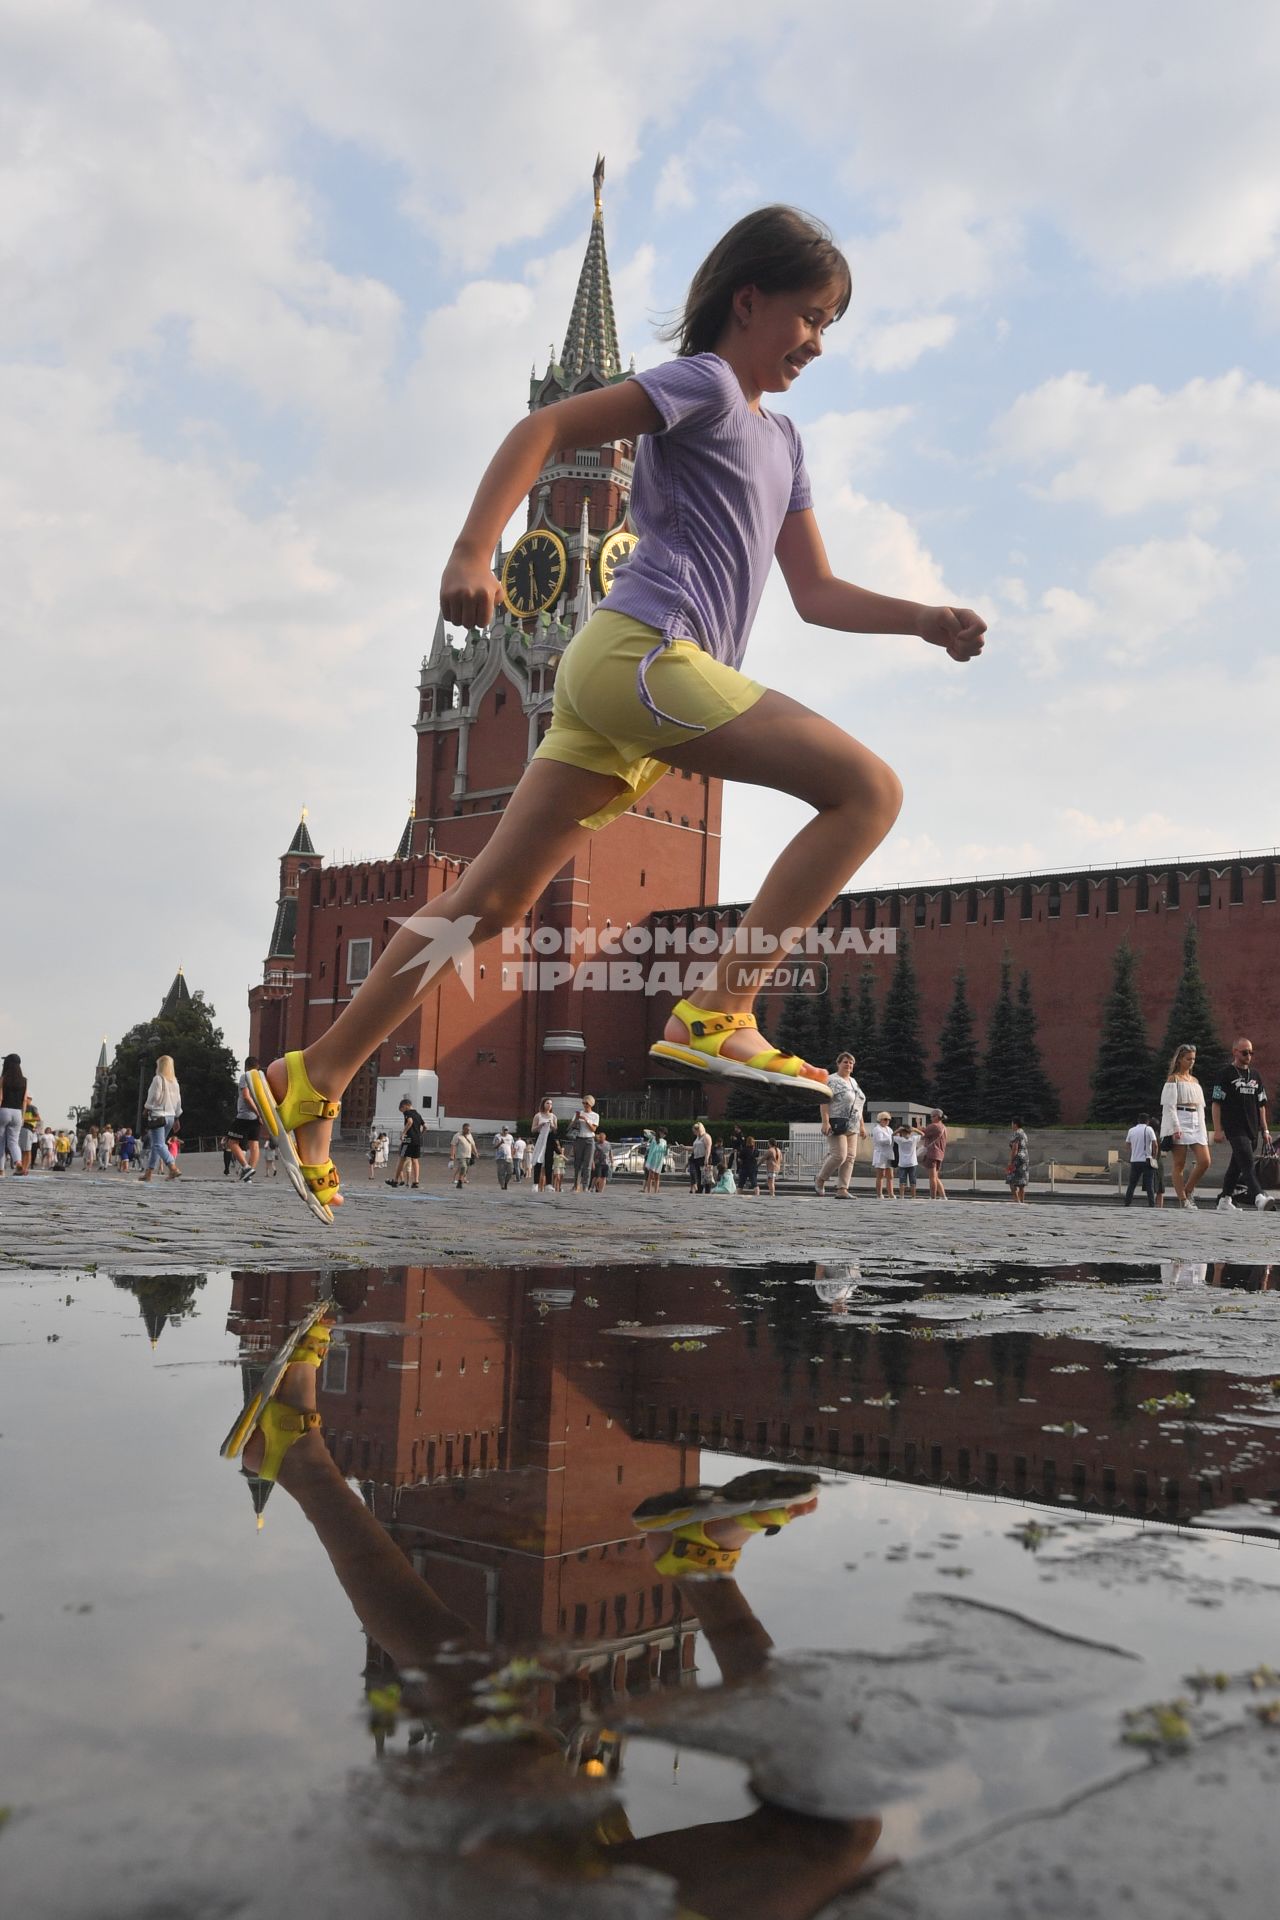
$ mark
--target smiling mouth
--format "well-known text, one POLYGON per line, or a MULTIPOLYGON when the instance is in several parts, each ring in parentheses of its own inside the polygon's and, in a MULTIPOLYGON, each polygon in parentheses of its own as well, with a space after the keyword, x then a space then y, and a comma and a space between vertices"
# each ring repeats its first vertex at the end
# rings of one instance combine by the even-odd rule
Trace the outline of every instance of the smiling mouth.
POLYGON ((798 374, 804 370, 809 363, 808 359, 797 359, 792 356, 786 356, 785 363, 794 373, 798 374))

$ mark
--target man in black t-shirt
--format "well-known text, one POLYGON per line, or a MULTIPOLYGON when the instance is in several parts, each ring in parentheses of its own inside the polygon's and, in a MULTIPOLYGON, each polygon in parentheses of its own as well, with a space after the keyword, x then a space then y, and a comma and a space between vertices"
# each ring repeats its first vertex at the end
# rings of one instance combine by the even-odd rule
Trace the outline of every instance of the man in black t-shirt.
POLYGON ((407 1097, 398 1104, 403 1126, 399 1160, 394 1177, 386 1183, 394 1188, 405 1184, 417 1190, 420 1183, 420 1163, 425 1122, 422 1115, 407 1097))
POLYGON ((1237 1039, 1233 1046, 1231 1063, 1217 1074, 1212 1092, 1212 1110, 1215 1142, 1230 1142, 1232 1152, 1218 1205, 1220 1210, 1232 1210, 1231 1194, 1238 1181, 1243 1181, 1254 1208, 1263 1209, 1272 1204, 1260 1187, 1254 1160, 1259 1135, 1269 1144, 1266 1090, 1253 1066, 1253 1045, 1247 1038, 1237 1039))

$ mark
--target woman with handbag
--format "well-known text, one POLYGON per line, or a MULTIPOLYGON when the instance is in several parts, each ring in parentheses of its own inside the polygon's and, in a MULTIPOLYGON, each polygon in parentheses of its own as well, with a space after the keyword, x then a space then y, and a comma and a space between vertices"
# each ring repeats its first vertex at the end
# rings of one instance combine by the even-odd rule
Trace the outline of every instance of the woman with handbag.
POLYGON ((849 1197, 849 1187, 856 1160, 858 1138, 866 1138, 864 1119, 865 1095, 852 1075, 856 1057, 845 1051, 837 1057, 834 1068, 828 1079, 829 1097, 821 1106, 822 1132, 828 1141, 828 1150, 815 1178, 815 1190, 820 1196, 824 1194, 826 1180, 835 1174, 837 1180, 836 1197, 849 1197))
POLYGON ((1172 1151, 1172 1181, 1180 1207, 1192 1206, 1196 1187, 1209 1168, 1211 1156, 1208 1141, 1203 1090, 1194 1074, 1196 1051, 1194 1046, 1185 1043, 1177 1048, 1171 1061, 1161 1099, 1160 1143, 1163 1149, 1172 1151), (1192 1170, 1189 1176, 1185 1172, 1188 1153, 1192 1155, 1192 1170))
POLYGON ((6 1157, 11 1161, 15 1175, 23 1172, 20 1138, 27 1097, 27 1081, 22 1069, 20 1057, 14 1052, 4 1057, 0 1072, 0 1176, 4 1174, 6 1157))
POLYGON ((157 1058, 155 1075, 148 1089, 145 1102, 145 1120, 149 1149, 147 1167, 142 1179, 149 1182, 157 1166, 163 1165, 170 1180, 180 1178, 175 1156, 167 1144, 168 1133, 174 1128, 181 1113, 181 1096, 171 1056, 163 1055, 157 1058))

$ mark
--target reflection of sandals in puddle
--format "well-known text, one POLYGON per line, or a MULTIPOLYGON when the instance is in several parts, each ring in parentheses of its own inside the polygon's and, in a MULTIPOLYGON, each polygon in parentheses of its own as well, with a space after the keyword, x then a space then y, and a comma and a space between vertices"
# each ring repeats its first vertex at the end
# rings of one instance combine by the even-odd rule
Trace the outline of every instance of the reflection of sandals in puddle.
POLYGON ((255 1472, 244 1471, 249 1482, 260 1527, 269 1490, 275 1483, 286 1454, 303 1434, 323 1425, 318 1412, 286 1405, 275 1396, 288 1367, 296 1365, 322 1366, 332 1337, 330 1323, 323 1317, 332 1310, 330 1301, 318 1302, 269 1363, 258 1386, 227 1435, 220 1450, 222 1458, 237 1459, 255 1432, 261 1431, 264 1441, 264 1455, 255 1472))
POLYGON ((670 1016, 685 1025, 687 1038, 682 1041, 659 1040, 648 1049, 651 1055, 722 1078, 740 1079, 796 1090, 809 1090, 824 1100, 831 1098, 828 1076, 799 1058, 771 1046, 758 1031, 754 1014, 735 1014, 697 1007, 687 1000, 678 1001, 670 1016), (722 1053, 725 1040, 736 1031, 755 1031, 762 1048, 744 1061, 722 1053))
POLYGON ((747 1532, 775 1533, 798 1516, 794 1509, 816 1498, 819 1476, 804 1471, 766 1468, 748 1472, 720 1487, 683 1488, 647 1499, 634 1510, 633 1522, 641 1531, 671 1533, 670 1543, 655 1563, 655 1571, 668 1577, 722 1577, 733 1572, 743 1548, 728 1547, 707 1533, 708 1525, 731 1519, 747 1532))
POLYGON ((300 1126, 338 1118, 341 1103, 321 1095, 310 1082, 300 1050, 283 1055, 289 1084, 284 1099, 277 1103, 262 1069, 249 1070, 249 1091, 267 1132, 279 1151, 280 1162, 293 1187, 310 1211, 318 1218, 332 1225, 333 1210, 328 1203, 339 1190, 339 1174, 331 1158, 315 1165, 301 1161, 294 1135, 300 1126))

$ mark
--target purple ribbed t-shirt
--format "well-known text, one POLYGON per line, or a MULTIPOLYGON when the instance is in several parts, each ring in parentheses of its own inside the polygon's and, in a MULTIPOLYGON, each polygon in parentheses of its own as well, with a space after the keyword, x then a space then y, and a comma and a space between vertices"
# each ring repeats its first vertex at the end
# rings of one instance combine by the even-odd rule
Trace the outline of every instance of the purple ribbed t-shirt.
POLYGON ((799 433, 787 416, 751 409, 729 364, 714 353, 702 353, 635 375, 663 419, 661 431, 639 439, 631 496, 631 513, 641 540, 617 573, 603 607, 655 627, 663 637, 639 669, 638 692, 656 721, 665 717, 650 698, 644 678, 649 664, 674 638, 689 638, 719 661, 739 668, 786 514, 810 508, 812 501, 799 433))

